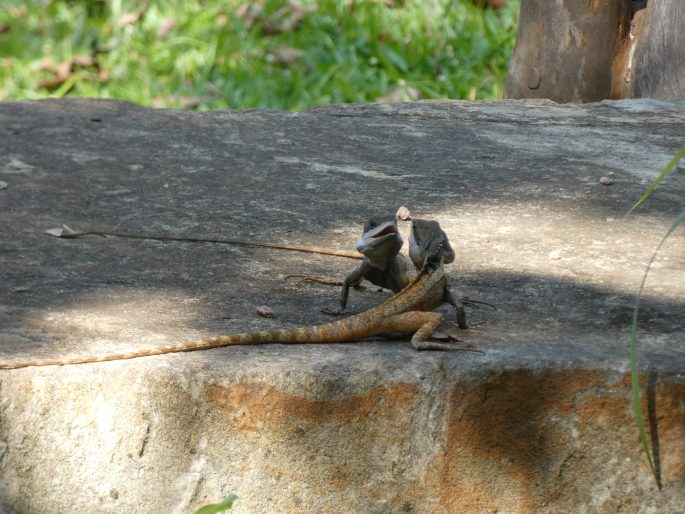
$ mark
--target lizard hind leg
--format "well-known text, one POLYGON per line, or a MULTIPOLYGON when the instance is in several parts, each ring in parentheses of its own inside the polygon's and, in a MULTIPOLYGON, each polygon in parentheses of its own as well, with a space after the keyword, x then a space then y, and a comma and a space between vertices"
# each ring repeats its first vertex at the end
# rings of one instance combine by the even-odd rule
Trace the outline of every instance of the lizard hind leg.
POLYGON ((366 331, 365 336, 376 335, 394 332, 413 334, 411 342, 415 349, 419 349, 416 344, 421 344, 429 339, 442 322, 444 317, 441 313, 428 311, 408 311, 384 318, 375 323, 373 331, 366 331))
POLYGON ((411 343, 416 350, 444 350, 451 349, 449 343, 443 343, 429 339, 443 322, 444 316, 439 312, 411 311, 396 315, 388 319, 389 324, 388 328, 394 331, 407 332, 413 332, 411 343))
POLYGON ((411 339, 411 343, 415 350, 419 351, 424 350, 450 351, 455 350, 465 350, 464 343, 456 338, 450 342, 439 341, 432 338, 440 325, 442 324, 444 317, 441 313, 433 312, 411 312, 405 314, 422 314, 423 322, 416 331, 411 339))

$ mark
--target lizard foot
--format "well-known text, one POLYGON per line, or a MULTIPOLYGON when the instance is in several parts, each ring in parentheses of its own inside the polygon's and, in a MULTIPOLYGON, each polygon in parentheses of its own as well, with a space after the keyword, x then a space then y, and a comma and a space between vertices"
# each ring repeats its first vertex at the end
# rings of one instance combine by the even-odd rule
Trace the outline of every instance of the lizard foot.
POLYGON ((321 313, 324 314, 331 316, 340 316, 345 314, 345 311, 339 309, 335 309, 325 308, 320 310, 321 313))
POLYGON ((430 350, 435 351, 467 351, 481 353, 485 353, 484 351, 476 348, 470 343, 458 340, 452 340, 447 342, 431 339, 431 340, 411 342, 416 351, 430 350))
POLYGON ((418 351, 428 350, 447 351, 469 351, 481 353, 486 353, 481 350, 475 348, 473 344, 459 339, 450 333, 448 332, 434 332, 428 340, 418 341, 412 341, 412 346, 418 351))
POLYGON ((483 320, 479 321, 471 322, 464 326, 459 326, 459 325, 455 323, 454 325, 458 327, 458 328, 462 330, 465 329, 470 329, 478 327, 483 325, 487 322, 483 320))

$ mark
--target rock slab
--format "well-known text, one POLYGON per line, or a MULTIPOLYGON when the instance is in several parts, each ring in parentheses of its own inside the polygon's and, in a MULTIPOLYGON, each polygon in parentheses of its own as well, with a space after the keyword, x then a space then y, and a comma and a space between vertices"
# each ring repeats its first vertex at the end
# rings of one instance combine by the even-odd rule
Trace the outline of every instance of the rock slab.
MULTIPOLYGON (((628 350, 632 309, 647 260, 681 208, 685 186, 679 177, 668 178, 643 208, 625 218, 626 212, 684 142, 685 103, 639 100, 571 106, 542 101, 458 102, 333 106, 296 113, 261 111, 188 112, 146 109, 123 102, 96 100, 0 102, 0 240, 0 360, 20 360, 122 351, 227 333, 326 322, 319 309, 336 305, 338 289, 284 278, 291 273, 343 277, 357 262, 331 257, 226 245, 112 238, 54 239, 43 232, 65 223, 77 229, 208 238, 227 237, 351 249, 366 217, 408 205, 416 217, 439 219, 459 256, 447 269, 454 291, 496 305, 498 310, 470 310, 470 319, 487 322, 458 334, 480 352, 415 353, 403 337, 332 345, 239 347, 89 365, 0 371, 0 513, 191 512, 234 491, 241 497, 232 512, 371 512, 677 512, 685 510, 684 230, 677 230, 655 260, 640 315, 640 351, 645 405, 663 489, 659 493, 641 451, 629 403, 628 350), (267 304, 276 316, 262 319, 255 309, 267 304)), ((369 287, 351 294, 351 311, 358 312, 390 297, 369 287)))

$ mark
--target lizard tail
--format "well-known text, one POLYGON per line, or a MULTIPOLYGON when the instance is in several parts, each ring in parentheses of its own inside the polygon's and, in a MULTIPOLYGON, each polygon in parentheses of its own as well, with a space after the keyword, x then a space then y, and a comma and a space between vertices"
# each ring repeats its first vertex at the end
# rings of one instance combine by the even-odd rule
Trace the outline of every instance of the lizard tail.
MULTIPOLYGON (((295 344, 312 343, 336 343, 356 341, 363 337, 377 335, 388 331, 415 332, 423 323, 420 319, 414 322, 414 313, 406 311, 425 302, 425 292, 431 290, 444 279, 444 275, 436 272, 420 274, 413 282, 395 296, 382 304, 360 314, 333 322, 320 325, 298 328, 235 334, 200 340, 167 345, 125 353, 115 353, 71 358, 22 361, 0 361, 0 369, 10 369, 41 366, 59 366, 122 360, 173 353, 193 351, 227 346, 275 343, 291 343, 295 344)), ((439 294, 438 303, 443 294, 442 286, 436 290, 439 294)))
POLYGON ((0 369, 13 369, 29 367, 59 366, 122 360, 166 354, 193 351, 238 345, 246 345, 276 343, 296 344, 311 343, 332 343, 353 341, 366 335, 375 335, 367 328, 359 329, 370 325, 361 325, 349 322, 348 318, 331 323, 307 327, 226 335, 194 341, 190 341, 129 352, 58 359, 53 359, 21 361, 0 361, 0 369))

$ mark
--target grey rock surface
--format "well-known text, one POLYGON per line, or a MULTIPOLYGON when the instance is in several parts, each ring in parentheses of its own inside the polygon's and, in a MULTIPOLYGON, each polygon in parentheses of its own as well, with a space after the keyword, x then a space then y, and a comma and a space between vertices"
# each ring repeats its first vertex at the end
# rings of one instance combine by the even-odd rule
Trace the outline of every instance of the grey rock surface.
MULTIPOLYGON (((358 263, 340 258, 226 245, 104 238, 56 239, 43 233, 64 223, 76 229, 198 237, 226 237, 352 249, 366 217, 408 206, 416 217, 439 219, 459 257, 447 268, 454 292, 495 304, 498 310, 469 310, 469 318, 487 322, 458 335, 483 352, 415 353, 403 337, 334 345, 237 347, 91 365, 0 371, 0 512, 189 512, 234 490, 240 497, 233 512, 675 512, 685 507, 685 278, 685 236, 679 228, 659 253, 648 281, 640 317, 640 356, 664 492, 657 491, 639 447, 629 403, 628 354, 632 310, 645 266, 683 204, 683 177, 669 177, 644 206, 626 218, 627 211, 684 142, 685 103, 638 100, 571 106, 542 101, 460 102, 332 106, 296 113, 264 111, 193 112, 145 109, 125 102, 85 100, 0 103, 0 221, 0 360, 23 360, 126 351, 227 333, 329 322, 319 309, 337 306, 338 288, 283 279, 289 273, 342 277, 358 263), (270 320, 255 313, 258 306, 268 305, 277 315, 270 320)), ((350 311, 358 313, 391 295, 368 288, 351 294, 350 311)))

